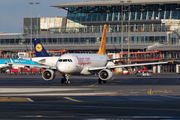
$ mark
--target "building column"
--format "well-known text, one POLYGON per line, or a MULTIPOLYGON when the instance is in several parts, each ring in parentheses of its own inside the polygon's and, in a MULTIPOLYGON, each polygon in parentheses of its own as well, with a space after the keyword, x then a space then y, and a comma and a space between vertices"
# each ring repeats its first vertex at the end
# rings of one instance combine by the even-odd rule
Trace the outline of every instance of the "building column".
POLYGON ((176 73, 179 73, 179 67, 180 65, 178 64, 176 64, 176 73))
POLYGON ((153 73, 156 73, 156 65, 154 65, 153 68, 153 73))
POLYGON ((161 68, 159 64, 158 67, 158 71, 156 72, 160 73, 160 68, 161 68))

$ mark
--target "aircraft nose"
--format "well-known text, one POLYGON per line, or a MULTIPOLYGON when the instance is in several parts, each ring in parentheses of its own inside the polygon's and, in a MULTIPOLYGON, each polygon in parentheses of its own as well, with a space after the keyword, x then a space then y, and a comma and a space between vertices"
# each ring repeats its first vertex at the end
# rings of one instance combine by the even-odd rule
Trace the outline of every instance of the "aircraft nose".
POLYGON ((62 73, 67 73, 70 66, 65 64, 59 63, 57 63, 57 70, 62 73))
POLYGON ((62 70, 63 64, 60 64, 58 61, 56 65, 58 71, 61 72, 63 72, 63 68, 62 70))

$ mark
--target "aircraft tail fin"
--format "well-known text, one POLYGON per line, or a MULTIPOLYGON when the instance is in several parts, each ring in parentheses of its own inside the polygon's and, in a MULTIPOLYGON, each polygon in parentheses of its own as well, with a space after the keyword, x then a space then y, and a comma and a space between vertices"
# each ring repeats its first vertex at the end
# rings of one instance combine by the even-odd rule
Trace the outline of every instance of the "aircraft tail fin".
MULTIPOLYGON (((13 63, 12 59, 10 59, 11 63, 13 63)), ((6 62, 7 62, 7 61, 6 60, 6 62)))
POLYGON ((99 48, 99 50, 97 54, 104 55, 106 54, 106 37, 107 29, 107 25, 104 25, 104 28, 102 37, 101 44, 99 48))
POLYGON ((50 56, 45 49, 38 39, 33 39, 35 52, 36 53, 36 57, 46 57, 50 56))

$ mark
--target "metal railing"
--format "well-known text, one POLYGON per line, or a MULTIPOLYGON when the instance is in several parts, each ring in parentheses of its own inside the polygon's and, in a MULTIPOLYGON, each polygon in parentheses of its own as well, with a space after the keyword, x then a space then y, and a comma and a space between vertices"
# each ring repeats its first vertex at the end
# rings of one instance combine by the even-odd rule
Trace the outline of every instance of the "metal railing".
MULTIPOLYGON (((102 33, 103 31, 103 26, 89 26, 85 27, 68 27, 54 28, 50 28, 50 34, 64 34, 64 33, 68 34, 85 33, 102 33)), ((170 32, 171 30, 171 25, 155 24, 157 25, 151 24, 149 25, 130 25, 130 32, 170 32)), ((108 25, 107 30, 107 32, 111 33, 122 32, 120 31, 127 32, 128 32, 128 25, 123 25, 123 27, 122 27, 119 25, 108 25)))

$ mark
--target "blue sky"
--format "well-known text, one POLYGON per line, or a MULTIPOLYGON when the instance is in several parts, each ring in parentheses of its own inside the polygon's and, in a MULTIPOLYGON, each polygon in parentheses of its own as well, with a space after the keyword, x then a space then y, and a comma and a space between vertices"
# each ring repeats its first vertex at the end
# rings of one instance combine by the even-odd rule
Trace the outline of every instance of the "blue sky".
MULTIPOLYGON (((23 18, 30 18, 31 16, 31 7, 29 4, 31 1, 31 0, 5 0, 0 0, 0 32, 15 33, 20 33, 21 31, 21 27, 23 27, 23 18)), ((62 10, 54 7, 50 7, 51 5, 64 4, 69 3, 80 2, 89 1, 87 0, 38 0, 38 2, 40 2, 40 5, 38 5, 38 13, 40 17, 48 17, 63 16, 67 16, 67 14, 65 10, 62 10)), ((37 15, 37 5, 35 4, 33 6, 32 4, 32 16, 36 17, 37 15)), ((37 0, 32 0, 36 4, 37 0)))

